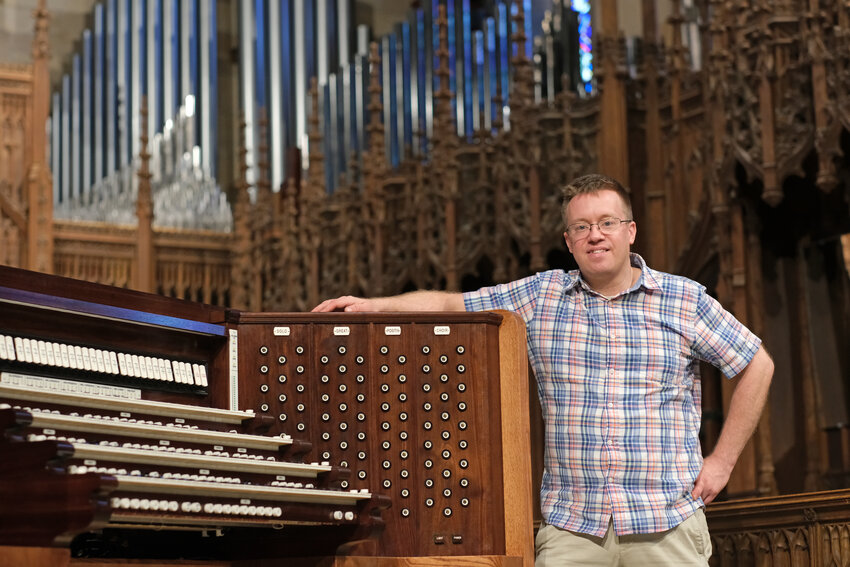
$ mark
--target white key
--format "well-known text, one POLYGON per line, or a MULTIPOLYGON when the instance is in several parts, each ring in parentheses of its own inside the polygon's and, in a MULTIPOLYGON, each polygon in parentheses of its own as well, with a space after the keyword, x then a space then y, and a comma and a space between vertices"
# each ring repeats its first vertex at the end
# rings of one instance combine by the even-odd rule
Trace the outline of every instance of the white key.
POLYGON ((158 366, 158 370, 160 377, 161 381, 170 381, 169 377, 169 373, 170 365, 168 361, 162 358, 158 358, 156 361, 158 366))
POLYGON ((23 354, 23 358, 24 362, 31 363, 33 362, 33 359, 30 339, 22 339, 23 354))
POLYGON ((49 360, 49 352, 52 352, 52 349, 49 351, 47 347, 47 343, 42 340, 37 341, 39 354, 41 362, 41 364, 48 365, 52 365, 49 360))
POLYGON ((85 369, 85 365, 82 354, 82 348, 76 345, 70 346, 69 344, 69 355, 71 359, 72 364, 72 368, 81 370, 85 369))
POLYGON ((25 351, 29 350, 31 352, 32 362, 36 364, 41 364, 41 359, 39 350, 38 345, 38 341, 35 339, 25 339, 25 351), (29 344, 29 347, 26 345, 29 344))
POLYGON ((115 375, 119 374, 119 369, 117 357, 115 351, 104 351, 104 361, 107 368, 107 372, 115 375))
POLYGON ((61 364, 63 368, 69 368, 71 367, 68 345, 64 344, 60 344, 60 352, 61 364))
POLYGON ((92 371, 92 367, 89 350, 91 350, 87 347, 81 347, 80 351, 82 355, 83 368, 88 371, 92 371))
POLYGON ((99 349, 95 349, 95 359, 98 372, 104 373, 107 372, 103 354, 103 351, 99 349))
POLYGON ((7 336, 0 334, 0 358, 7 360, 11 357, 7 354, 6 341, 7 336))
POLYGON ((200 385, 205 387, 208 386, 208 381, 207 376, 206 369, 204 365, 199 365, 200 383, 200 385))
POLYGON ((145 356, 141 358, 140 364, 144 365, 145 372, 147 373, 147 378, 152 379, 157 379, 157 375, 151 357, 145 356))
POLYGON ((56 354, 55 347, 55 343, 50 342, 46 342, 45 347, 47 360, 47 364, 51 366, 57 366, 57 361, 55 355, 56 354))
POLYGON ((196 385, 201 385, 200 370, 200 365, 194 362, 191 367, 192 369, 192 376, 193 378, 192 383, 196 385))
POLYGON ((175 381, 178 383, 184 383, 184 375, 182 363, 178 361, 173 361, 174 372, 175 376, 175 381))
POLYGON ((130 360, 133 367, 133 376, 136 377, 143 378, 145 377, 142 372, 140 363, 139 362, 139 357, 136 355, 130 355, 130 360))
POLYGON ((123 353, 118 353, 117 357, 120 375, 125 376, 131 376, 131 369, 128 363, 126 355, 123 353))
MULTIPOLYGON (((24 361, 23 354, 23 340, 19 337, 14 337, 13 341, 14 347, 11 351, 14 355, 12 358, 13 360, 24 361)), ((9 349, 8 340, 7 342, 7 352, 9 349)))

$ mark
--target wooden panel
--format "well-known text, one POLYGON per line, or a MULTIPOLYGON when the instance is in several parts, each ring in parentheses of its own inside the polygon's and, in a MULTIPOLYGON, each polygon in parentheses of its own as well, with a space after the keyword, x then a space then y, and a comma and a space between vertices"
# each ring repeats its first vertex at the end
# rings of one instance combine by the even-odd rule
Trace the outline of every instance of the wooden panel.
POLYGON ((262 314, 242 313, 233 323, 239 332, 240 407, 277 420, 269 432, 304 437, 314 445, 306 460, 325 461, 351 469, 350 489, 368 488, 391 497, 393 505, 385 514, 387 526, 378 543, 379 556, 416 556, 505 555, 508 544, 512 554, 532 560, 530 462, 524 327, 512 313, 499 341, 500 316, 492 314, 262 314))

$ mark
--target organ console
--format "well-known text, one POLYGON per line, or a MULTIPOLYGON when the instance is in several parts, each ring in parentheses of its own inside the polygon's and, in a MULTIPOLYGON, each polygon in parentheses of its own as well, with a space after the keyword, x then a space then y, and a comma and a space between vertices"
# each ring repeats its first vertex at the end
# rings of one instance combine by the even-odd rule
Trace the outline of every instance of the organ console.
POLYGON ((8 268, 0 269, 0 565, 114 565, 133 559, 145 565, 173 565, 180 560, 215 561, 215 565, 260 565, 286 558, 292 565, 408 565, 412 557, 421 565, 533 565, 529 435, 524 326, 510 313, 328 314, 246 313, 8 268))

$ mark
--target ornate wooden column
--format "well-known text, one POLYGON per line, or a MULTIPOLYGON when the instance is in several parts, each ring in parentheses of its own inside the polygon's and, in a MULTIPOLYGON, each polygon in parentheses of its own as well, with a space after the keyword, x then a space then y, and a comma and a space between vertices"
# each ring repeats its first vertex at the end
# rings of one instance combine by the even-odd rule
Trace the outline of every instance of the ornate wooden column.
POLYGON ((137 222, 136 267, 135 289, 146 292, 155 292, 155 286, 153 248, 153 231, 152 227, 153 215, 153 206, 150 182, 152 175, 149 169, 149 161, 151 156, 148 149, 147 123, 148 125, 147 97, 142 96, 141 109, 141 147, 139 156, 140 160, 138 175, 138 187, 136 209, 137 222))
POLYGON ((35 34, 32 47, 33 65, 33 95, 31 129, 32 143, 32 158, 27 175, 28 216, 27 257, 27 267, 32 270, 48 273, 53 273, 53 199, 51 174, 45 158, 45 150, 47 146, 45 127, 48 118, 50 90, 48 65, 49 59, 49 41, 48 37, 49 15, 46 6, 46 0, 40 0, 35 13, 35 34))
POLYGON ((669 201, 664 176, 664 164, 661 135, 659 79, 657 66, 658 44, 656 0, 643 0, 643 28, 644 50, 643 77, 645 97, 645 145, 646 175, 644 192, 646 204, 646 224, 642 227, 648 234, 648 262, 657 269, 670 270, 667 235, 668 225, 667 205, 669 201))
POLYGON ((460 289, 458 274, 457 247, 457 180, 458 170, 456 158, 458 143, 456 130, 451 110, 451 102, 452 94, 450 90, 449 75, 448 24, 446 6, 440 3, 438 15, 439 45, 438 52, 439 66, 436 73, 439 77, 439 88, 436 94, 432 168, 436 168, 437 175, 439 179, 438 188, 443 205, 444 217, 443 236, 445 240, 445 246, 442 258, 445 277, 445 289, 455 291, 460 289))
POLYGON ((601 0, 601 24, 599 31, 600 56, 596 72, 600 97, 601 130, 598 139, 599 173, 614 177, 627 187, 629 186, 628 163, 626 98, 625 91, 623 63, 623 48, 618 29, 617 12, 617 0, 601 0))
POLYGON ((311 78, 310 95, 312 110, 309 121, 309 164, 307 180, 302 186, 299 213, 300 222, 299 233, 304 263, 306 284, 306 308, 311 308, 320 302, 320 253, 322 234, 320 223, 320 213, 326 197, 324 158, 322 151, 322 136, 319 126, 319 116, 321 112, 318 100, 318 83, 316 77, 311 78))
POLYGON ((239 147, 237 152, 238 166, 238 177, 234 184, 235 196, 234 200, 233 213, 234 246, 231 256, 231 267, 230 306, 237 309, 249 309, 249 289, 253 282, 250 276, 251 270, 250 252, 251 248, 250 207, 247 178, 247 150, 245 140, 246 123, 244 117, 240 118, 239 129, 239 147))
MULTIPOLYGON (((825 45, 825 28, 831 27, 831 22, 825 19, 820 8, 820 0, 809 0, 810 9, 803 23, 805 30, 804 36, 808 36, 809 55, 811 59, 811 72, 813 104, 815 124, 815 145, 818 155, 818 169, 817 184, 822 190, 831 191, 838 182, 836 175, 835 159, 839 154, 839 144, 837 140, 840 129, 837 119, 834 115, 835 106, 828 93, 826 59, 829 55, 825 45)), ((847 30, 840 23, 837 27, 847 30)))
POLYGON ((684 124, 682 108, 682 85, 684 73, 688 72, 684 58, 684 50, 681 34, 683 19, 680 9, 680 2, 672 2, 673 12, 670 18, 672 29, 672 64, 670 70, 670 85, 671 137, 668 149, 669 154, 665 166, 670 171, 666 191, 668 196, 667 205, 666 232, 672 242, 683 242, 687 240, 687 209, 688 193, 684 177, 684 172, 686 165, 685 149, 687 145, 684 134, 684 124))
POLYGON ((383 107, 381 102, 382 90, 380 77, 381 57, 378 52, 378 43, 374 42, 370 45, 369 63, 371 67, 368 91, 370 98, 368 108, 370 120, 367 129, 369 140, 369 147, 364 157, 364 190, 366 219, 369 251, 368 295, 380 295, 384 293, 384 260, 385 250, 384 229, 386 213, 383 181, 387 168, 385 150, 384 127, 381 121, 383 107))

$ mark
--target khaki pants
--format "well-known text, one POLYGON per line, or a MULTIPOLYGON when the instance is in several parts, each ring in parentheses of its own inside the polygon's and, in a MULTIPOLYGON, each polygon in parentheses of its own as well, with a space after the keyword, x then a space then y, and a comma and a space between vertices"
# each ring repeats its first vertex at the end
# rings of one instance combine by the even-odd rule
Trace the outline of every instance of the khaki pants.
POLYGON ((604 537, 599 537, 567 531, 545 524, 540 528, 536 540, 536 567, 586 567, 601 566, 620 567, 697 566, 706 567, 711 553, 711 543, 704 512, 701 508, 697 512, 673 529, 658 533, 616 536, 611 522, 604 537))

